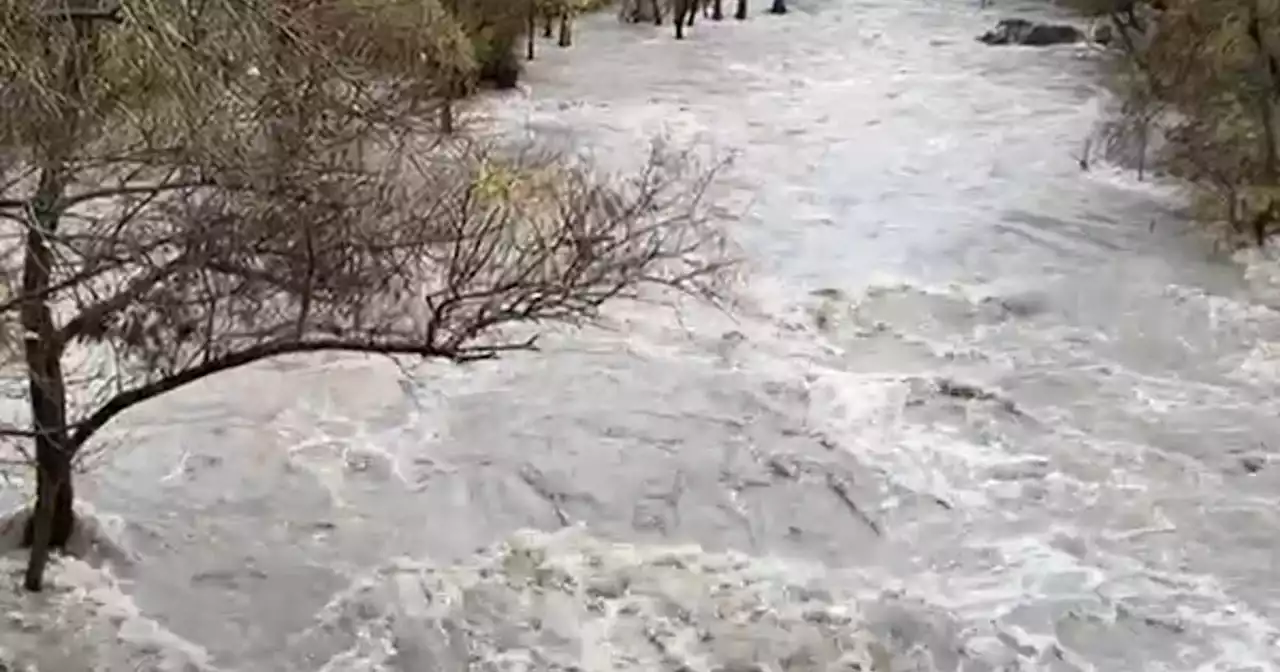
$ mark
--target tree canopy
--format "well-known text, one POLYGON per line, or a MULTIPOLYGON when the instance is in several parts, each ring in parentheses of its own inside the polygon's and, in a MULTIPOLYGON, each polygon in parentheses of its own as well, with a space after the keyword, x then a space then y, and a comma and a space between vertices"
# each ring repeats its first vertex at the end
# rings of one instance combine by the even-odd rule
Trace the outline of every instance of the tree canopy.
POLYGON ((1260 243, 1280 225, 1280 181, 1276 110, 1280 87, 1280 5, 1276 0, 1168 0, 1147 4, 1124 0, 1071 0, 1085 9, 1106 16, 1116 29, 1121 56, 1116 78, 1124 103, 1123 115, 1112 125, 1111 141, 1153 155, 1160 167, 1201 187, 1204 214, 1227 225, 1231 237, 1260 243))
POLYGON ((586 162, 532 147, 510 148, 492 139, 439 134, 437 117, 474 79, 479 67, 469 20, 433 0, 188 0, 182 3, 130 0, 104 7, 87 0, 0 1, 0 256, 0 320, 21 339, 12 362, 26 376, 30 411, 0 427, 0 434, 35 449, 37 503, 23 542, 33 547, 26 586, 38 590, 48 549, 64 546, 74 524, 71 462, 102 427, 126 409, 196 380, 281 354, 336 350, 466 361, 534 347, 538 323, 589 321, 611 299, 639 296, 647 285, 710 296, 718 289, 726 263, 722 234, 705 216, 702 202, 716 169, 683 152, 655 143, 643 167, 630 175, 605 175, 586 162))

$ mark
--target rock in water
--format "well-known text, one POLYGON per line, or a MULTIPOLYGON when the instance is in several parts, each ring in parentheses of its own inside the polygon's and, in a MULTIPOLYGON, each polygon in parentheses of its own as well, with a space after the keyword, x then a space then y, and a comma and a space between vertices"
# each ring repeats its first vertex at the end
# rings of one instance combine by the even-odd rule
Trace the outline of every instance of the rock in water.
POLYGON ((1089 39, 1094 43, 1105 46, 1111 44, 1114 40, 1114 31, 1111 23, 1099 22, 1093 25, 1090 30, 1089 39))
POLYGON ((1081 30, 1071 25, 1038 23, 1022 19, 1001 19, 995 27, 976 39, 991 46, 1003 45, 1046 46, 1060 44, 1070 44, 1084 41, 1085 35, 1081 30))

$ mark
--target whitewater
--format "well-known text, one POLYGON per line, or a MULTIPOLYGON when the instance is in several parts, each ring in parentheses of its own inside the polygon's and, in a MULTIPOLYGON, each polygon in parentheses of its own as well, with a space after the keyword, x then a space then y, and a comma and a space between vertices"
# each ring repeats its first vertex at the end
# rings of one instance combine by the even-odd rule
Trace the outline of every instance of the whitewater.
MULTIPOLYGON (((543 353, 461 367, 435 363, 406 371, 384 360, 334 356, 285 359, 199 384, 123 418, 108 435, 115 448, 82 480, 103 545, 90 561, 61 560, 44 595, 19 594, 20 557, 0 559, 0 670, 455 671, 1039 670, 1271 672, 1280 664, 1280 284, 1275 251, 1220 255, 1186 218, 1177 187, 1099 164, 1082 172, 1077 155, 1108 110, 1098 53, 1083 47, 990 49, 972 38, 1003 15, 1053 16, 1041 2, 988 8, 952 0, 800 0, 784 18, 754 7, 749 21, 700 22, 681 44, 664 28, 619 25, 613 16, 587 17, 571 50, 544 44, 523 88, 485 103, 494 129, 588 152, 606 164, 626 165, 656 134, 733 160, 713 197, 747 262, 732 312, 689 303, 615 306, 598 328, 550 333, 543 353)), ((0 503, 18 503, 21 482, 0 488, 0 503)))

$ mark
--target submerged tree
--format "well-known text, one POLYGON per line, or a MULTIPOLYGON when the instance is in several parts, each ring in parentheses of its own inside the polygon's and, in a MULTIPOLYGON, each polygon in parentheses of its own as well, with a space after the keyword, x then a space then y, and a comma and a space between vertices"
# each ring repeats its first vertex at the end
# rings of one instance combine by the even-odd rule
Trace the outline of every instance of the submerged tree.
POLYGON ((438 138, 433 121, 475 67, 467 37, 434 0, 263 0, 174 3, 134 0, 109 8, 57 1, 0 0, 0 218, 7 247, 0 316, 22 342, 11 365, 26 374, 30 411, 3 430, 6 437, 33 445, 37 479, 35 504, 23 538, 31 553, 25 586, 38 591, 50 549, 64 548, 74 526, 72 461, 106 424, 130 408, 206 377, 276 356, 330 350, 468 361, 535 347, 529 331, 518 325, 590 320, 609 299, 635 295, 647 284, 700 293, 712 292, 723 268, 721 238, 702 216, 701 199, 712 175, 688 156, 656 146, 643 169, 628 177, 609 178, 561 155, 497 148, 490 142, 438 138))

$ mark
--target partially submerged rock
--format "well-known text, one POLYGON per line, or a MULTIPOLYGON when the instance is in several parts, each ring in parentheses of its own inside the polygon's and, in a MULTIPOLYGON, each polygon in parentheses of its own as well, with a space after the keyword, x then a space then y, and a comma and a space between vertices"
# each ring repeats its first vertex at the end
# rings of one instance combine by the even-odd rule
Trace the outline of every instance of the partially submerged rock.
POLYGON ((1004 45, 1045 46, 1063 44, 1071 44, 1085 41, 1086 37, 1083 31, 1073 25, 1040 23, 1018 18, 1000 20, 995 27, 977 38, 981 42, 991 46, 1004 45))

